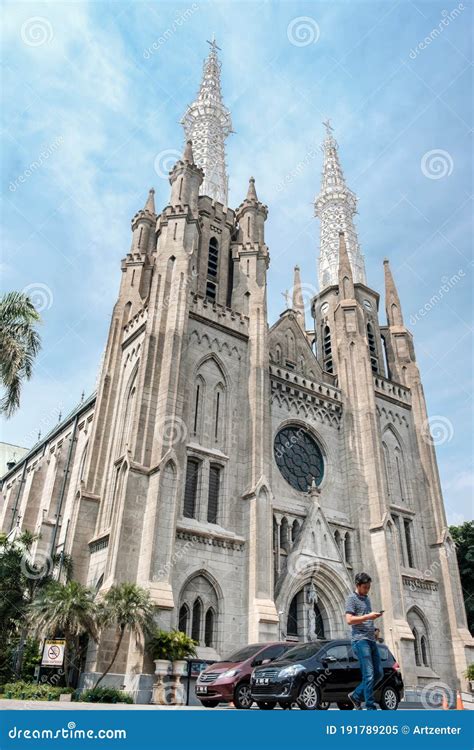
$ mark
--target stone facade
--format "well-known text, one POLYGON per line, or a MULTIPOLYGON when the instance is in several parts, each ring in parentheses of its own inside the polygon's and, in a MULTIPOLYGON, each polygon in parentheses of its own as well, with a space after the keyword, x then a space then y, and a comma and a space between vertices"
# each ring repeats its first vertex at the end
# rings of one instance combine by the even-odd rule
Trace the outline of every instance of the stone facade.
MULTIPOLYGON (((337 282, 325 285, 312 302, 314 329, 306 331, 298 270, 292 304, 270 328, 267 321, 266 284, 269 254, 263 233, 268 210, 258 199, 253 178, 244 201, 235 211, 201 193, 204 175, 189 143, 170 174, 171 200, 158 216, 152 192, 132 221, 132 245, 123 262, 120 289, 113 313, 97 392, 81 404, 2 478, 2 530, 28 529, 41 535, 32 552, 46 564, 54 551, 63 549, 73 557, 75 577, 103 594, 115 582, 132 581, 149 590, 161 628, 180 627, 198 640, 201 657, 217 658, 246 643, 280 638, 307 639, 345 635, 344 603, 356 572, 363 569, 373 574, 373 605, 386 611, 380 623, 383 636, 400 663, 407 685, 424 685, 436 678, 458 688, 472 653, 454 547, 448 532, 434 448, 426 432, 427 412, 411 334, 404 326, 401 305, 386 261, 386 326, 378 323, 379 294, 361 282, 363 258, 359 253, 355 275, 343 232, 339 233, 337 282), (299 454, 293 467, 304 486, 284 478, 273 443, 283 429, 314 451, 319 470, 311 475, 299 454)), ((131 639, 124 643, 109 682, 137 691, 137 700, 150 700, 152 665, 141 644, 131 639)), ((99 648, 89 647, 84 684, 104 666, 110 654, 111 642, 103 638, 99 648)))

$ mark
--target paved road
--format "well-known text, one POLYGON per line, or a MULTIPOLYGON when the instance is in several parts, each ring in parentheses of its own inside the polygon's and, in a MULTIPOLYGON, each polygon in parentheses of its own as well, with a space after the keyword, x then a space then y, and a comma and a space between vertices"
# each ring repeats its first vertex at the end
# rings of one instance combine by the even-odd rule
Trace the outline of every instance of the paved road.
MULTIPOLYGON (((206 709, 201 706, 162 706, 139 704, 104 704, 80 702, 42 701, 3 699, 0 702, 0 710, 36 710, 40 709, 45 710, 57 709, 64 710, 131 710, 176 710, 180 711, 199 710, 235 710, 233 706, 229 706, 223 705, 214 709, 206 709)), ((404 710, 423 709, 422 705, 418 703, 409 703, 401 702, 398 710, 404 710)), ((328 710, 339 710, 335 706, 328 710)), ((256 707, 252 710, 258 710, 256 707)))

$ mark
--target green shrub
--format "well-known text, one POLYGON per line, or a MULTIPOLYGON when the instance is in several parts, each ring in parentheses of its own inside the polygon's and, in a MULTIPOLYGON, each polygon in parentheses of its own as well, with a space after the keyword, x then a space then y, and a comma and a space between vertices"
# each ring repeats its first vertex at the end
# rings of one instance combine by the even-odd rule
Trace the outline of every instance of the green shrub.
POLYGON ((46 683, 31 683, 23 681, 15 681, 17 682, 7 683, 3 686, 3 693, 2 697, 7 699, 40 700, 44 701, 53 700, 59 700, 60 694, 71 694, 75 692, 73 688, 53 686, 46 683))
POLYGON ((471 663, 468 667, 466 672, 465 674, 467 679, 471 681, 474 681, 474 663, 471 663))
POLYGON ((133 704, 133 697, 129 694, 112 687, 99 687, 97 688, 93 688, 83 691, 79 699, 82 702, 105 703, 122 703, 133 704))
POLYGON ((163 659, 171 661, 180 660, 196 655, 196 650, 197 642, 181 631, 173 630, 171 632, 156 629, 152 634, 147 645, 149 652, 154 660, 163 659))

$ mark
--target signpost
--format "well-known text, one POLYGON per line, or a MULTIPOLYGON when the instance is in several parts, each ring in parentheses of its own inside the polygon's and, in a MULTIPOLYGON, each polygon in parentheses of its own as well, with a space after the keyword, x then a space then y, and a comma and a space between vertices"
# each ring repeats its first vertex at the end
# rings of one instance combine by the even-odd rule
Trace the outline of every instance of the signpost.
POLYGON ((62 667, 64 662, 64 656, 66 641, 63 639, 58 639, 54 640, 46 640, 44 644, 41 666, 46 667, 62 667))

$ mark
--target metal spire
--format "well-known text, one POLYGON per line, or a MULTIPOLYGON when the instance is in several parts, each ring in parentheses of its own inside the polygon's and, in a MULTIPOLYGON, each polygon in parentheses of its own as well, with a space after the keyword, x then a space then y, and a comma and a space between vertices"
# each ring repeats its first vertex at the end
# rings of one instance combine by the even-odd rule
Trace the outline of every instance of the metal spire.
POLYGON ((196 165, 202 168, 204 172, 204 180, 200 188, 200 194, 208 196, 217 201, 227 205, 228 195, 228 179, 226 171, 225 154, 225 139, 232 130, 230 113, 224 105, 222 99, 220 76, 221 66, 217 53, 219 49, 214 38, 208 42, 210 46, 209 57, 204 61, 202 82, 196 99, 188 108, 181 122, 185 130, 186 140, 192 140, 196 165))
POLYGON ((364 258, 361 252, 355 227, 353 217, 357 210, 357 197, 346 185, 338 154, 338 145, 333 136, 333 128, 328 120, 323 123, 326 129, 326 137, 322 146, 324 157, 321 190, 315 201, 315 215, 321 220, 319 270, 319 279, 320 291, 328 286, 338 284, 339 248, 339 232, 344 232, 346 247, 353 274, 354 283, 366 283, 364 258))

